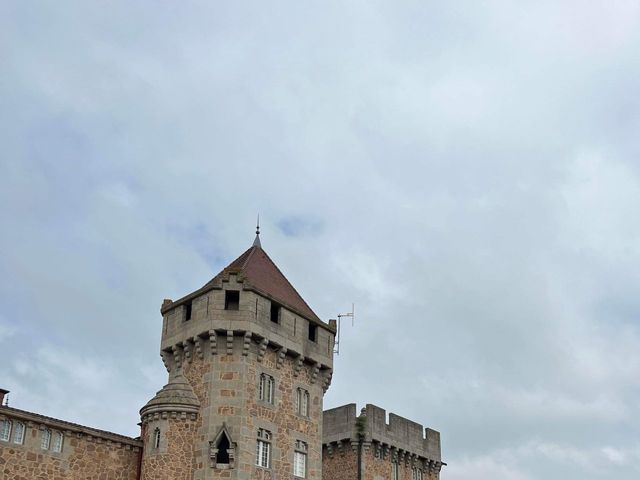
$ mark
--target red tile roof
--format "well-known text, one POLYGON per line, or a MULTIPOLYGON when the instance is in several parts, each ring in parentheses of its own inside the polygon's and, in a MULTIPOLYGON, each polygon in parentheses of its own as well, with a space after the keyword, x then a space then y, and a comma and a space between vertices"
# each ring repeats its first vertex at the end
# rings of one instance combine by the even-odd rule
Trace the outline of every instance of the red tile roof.
POLYGON ((321 322, 321 321, 286 278, 267 254, 261 247, 254 244, 204 286, 206 287, 218 282, 223 275, 230 273, 241 273, 247 286, 266 296, 273 298, 277 302, 310 320, 321 322))

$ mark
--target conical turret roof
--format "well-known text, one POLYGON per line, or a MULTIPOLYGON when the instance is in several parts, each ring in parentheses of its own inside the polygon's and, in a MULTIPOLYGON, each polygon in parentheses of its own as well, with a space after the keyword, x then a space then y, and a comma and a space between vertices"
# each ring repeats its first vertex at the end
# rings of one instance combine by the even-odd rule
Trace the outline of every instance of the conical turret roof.
POLYGON ((200 403, 191 386, 180 372, 171 376, 169 383, 162 388, 140 411, 141 417, 153 413, 170 411, 175 412, 197 413, 200 407, 200 403))

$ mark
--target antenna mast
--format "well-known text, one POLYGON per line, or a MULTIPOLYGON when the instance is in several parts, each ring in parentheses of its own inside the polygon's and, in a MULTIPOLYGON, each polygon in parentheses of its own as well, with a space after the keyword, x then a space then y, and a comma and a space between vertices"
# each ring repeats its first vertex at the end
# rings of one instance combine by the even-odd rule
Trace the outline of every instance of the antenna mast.
POLYGON ((339 355, 341 323, 341 319, 344 317, 350 317, 352 321, 352 326, 354 326, 355 315, 354 308, 354 303, 352 303, 352 307, 351 312, 346 313, 337 315, 337 329, 336 336, 334 344, 334 354, 339 355))

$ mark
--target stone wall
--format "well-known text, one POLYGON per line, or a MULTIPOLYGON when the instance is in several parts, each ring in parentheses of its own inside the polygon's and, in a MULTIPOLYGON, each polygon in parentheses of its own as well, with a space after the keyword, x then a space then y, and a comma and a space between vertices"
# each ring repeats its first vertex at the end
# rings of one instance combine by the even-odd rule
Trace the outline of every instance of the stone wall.
POLYGON ((0 407, 0 419, 8 418, 13 424, 12 436, 9 442, 0 441, 0 478, 15 480, 32 480, 36 479, 49 480, 137 480, 142 443, 138 440, 78 425, 7 407, 0 407), (15 425, 21 421, 27 427, 22 445, 14 443, 15 425), (53 452, 54 432, 61 432, 63 436, 62 448, 60 452, 53 452), (52 433, 49 450, 42 450, 42 434, 48 428, 52 433))
POLYGON ((196 422, 188 418, 178 418, 168 418, 150 422, 144 425, 143 436, 145 447, 141 479, 146 480, 192 480, 194 464, 194 448, 196 429, 196 422), (161 443, 158 449, 153 448, 155 427, 161 428, 161 443))
POLYGON ((357 480, 357 451, 351 447, 349 443, 342 443, 339 448, 331 449, 324 445, 322 456, 322 480, 357 480))
POLYGON ((326 480, 333 480, 332 475, 337 475, 336 480, 357 480, 357 451, 361 447, 362 480, 386 480, 392 478, 392 463, 398 464, 398 480, 413 480, 413 469, 421 470, 423 480, 437 480, 442 466, 439 433, 429 428, 425 429, 420 424, 391 413, 387 424, 385 410, 369 404, 364 408, 358 417, 356 404, 349 404, 323 412, 323 475, 326 480), (361 426, 357 425, 357 418, 361 418, 361 426), (350 449, 356 457, 346 453, 350 449))
POLYGON ((165 301, 161 354, 168 371, 180 370, 191 386, 200 403, 200 411, 195 422, 195 439, 193 443, 193 480, 227 478, 240 480, 293 478, 294 443, 298 440, 308 444, 306 479, 321 480, 322 402, 324 392, 330 383, 333 351, 333 331, 326 324, 319 324, 317 342, 308 339, 308 320, 282 307, 278 324, 270 320, 270 299, 244 289, 241 281, 232 273, 221 287, 190 296, 191 318, 187 320, 185 306, 182 300, 176 305, 165 301), (235 445, 233 467, 218 468, 211 459, 210 446, 223 427, 235 445), (258 428, 271 431, 271 466, 266 469, 255 466, 258 428), (258 399, 259 377, 264 373, 275 379, 274 402, 270 404, 258 399), (310 393, 309 415, 304 417, 295 412, 295 390, 301 387, 310 393), (239 310, 224 310, 224 289, 240 290, 239 310))

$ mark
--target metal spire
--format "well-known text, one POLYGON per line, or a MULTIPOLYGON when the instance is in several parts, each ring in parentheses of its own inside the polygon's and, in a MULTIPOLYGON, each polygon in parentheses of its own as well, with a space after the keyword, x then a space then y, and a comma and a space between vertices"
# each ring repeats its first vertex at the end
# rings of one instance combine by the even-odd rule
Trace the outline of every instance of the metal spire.
POLYGON ((258 247, 261 248, 261 244, 259 236, 260 235, 259 218, 259 214, 258 214, 256 230, 256 236, 254 241, 253 244, 254 247, 258 247))

